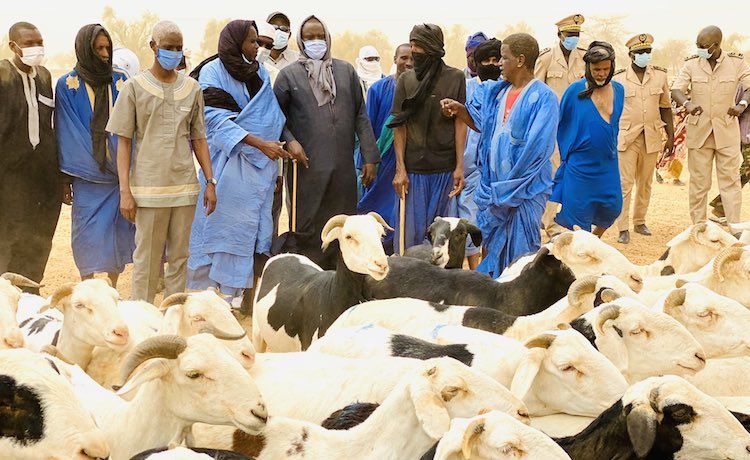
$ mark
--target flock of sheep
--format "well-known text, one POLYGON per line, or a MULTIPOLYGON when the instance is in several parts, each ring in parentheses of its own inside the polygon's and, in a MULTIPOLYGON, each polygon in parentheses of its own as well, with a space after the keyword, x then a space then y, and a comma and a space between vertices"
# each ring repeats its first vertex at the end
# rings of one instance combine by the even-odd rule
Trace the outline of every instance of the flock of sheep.
POLYGON ((215 290, 168 296, 159 307, 143 302, 125 300, 102 278, 59 286, 49 299, 23 293, 21 287, 39 287, 35 282, 8 272, 0 277, 0 459, 373 459, 495 460, 500 459, 750 459, 750 247, 711 222, 691 226, 669 242, 661 260, 640 267, 590 233, 579 230, 560 235, 534 253, 517 260, 498 280, 454 267, 472 230, 464 221, 438 218, 430 230, 433 245, 413 252, 414 257, 386 257, 380 241, 388 226, 376 213, 362 216, 335 216, 322 231, 323 247, 340 255, 336 271, 324 271, 303 256, 286 254, 269 259, 257 288, 251 329, 247 333, 215 290))

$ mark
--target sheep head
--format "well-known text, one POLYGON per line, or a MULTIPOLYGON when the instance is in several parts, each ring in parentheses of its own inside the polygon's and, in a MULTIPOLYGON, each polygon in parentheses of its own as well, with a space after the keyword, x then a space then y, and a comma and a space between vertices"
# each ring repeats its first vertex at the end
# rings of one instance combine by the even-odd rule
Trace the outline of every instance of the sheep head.
POLYGON ((321 235, 323 250, 334 240, 338 240, 342 258, 347 268, 352 272, 367 275, 379 281, 385 278, 388 273, 388 261, 382 246, 382 238, 387 227, 383 225, 381 216, 376 217, 371 214, 361 216, 354 216, 338 215, 331 218, 323 228, 321 235))

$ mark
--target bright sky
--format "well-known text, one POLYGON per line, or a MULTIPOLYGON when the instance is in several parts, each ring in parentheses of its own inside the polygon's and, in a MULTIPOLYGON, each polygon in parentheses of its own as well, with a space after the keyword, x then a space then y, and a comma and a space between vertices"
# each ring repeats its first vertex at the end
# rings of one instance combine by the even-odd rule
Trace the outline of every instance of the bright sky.
MULTIPOLYGON (((550 46, 555 40, 554 22, 570 14, 580 13, 586 16, 627 15, 623 24, 633 33, 650 32, 658 39, 675 38, 693 40, 699 28, 711 23, 719 26, 727 34, 747 31, 747 16, 740 6, 741 0, 714 0, 707 2, 692 0, 630 0, 617 2, 604 0, 580 0, 576 2, 555 0, 510 2, 497 0, 420 0, 416 1, 394 0, 373 0, 368 2, 360 0, 288 0, 284 2, 168 0, 127 0, 112 4, 119 16, 130 20, 138 18, 144 11, 150 11, 165 19, 173 20, 182 28, 188 48, 198 49, 206 22, 212 18, 243 18, 263 20, 274 9, 265 5, 273 4, 290 16, 295 28, 299 21, 313 12, 328 24, 334 34, 348 29, 365 31, 376 28, 386 34, 394 45, 407 40, 409 31, 415 23, 430 22, 448 25, 456 23, 491 34, 503 29, 506 25, 524 21, 533 27, 541 46, 550 46)), ((3 0, 0 18, 0 35, 4 35, 11 24, 22 20, 31 22, 38 26, 44 36, 49 55, 72 51, 74 38, 79 27, 87 23, 99 22, 104 7, 109 3, 95 0, 3 0)))

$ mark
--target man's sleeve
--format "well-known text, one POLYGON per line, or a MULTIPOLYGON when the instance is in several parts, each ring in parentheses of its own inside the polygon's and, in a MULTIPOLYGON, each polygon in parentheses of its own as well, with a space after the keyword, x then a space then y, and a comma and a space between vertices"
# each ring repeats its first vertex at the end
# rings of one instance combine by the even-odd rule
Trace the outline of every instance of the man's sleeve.
POLYGON ((134 86, 135 82, 131 80, 126 82, 119 94, 114 106, 106 127, 107 132, 123 137, 133 139, 136 128, 136 104, 134 90, 134 86))
POLYGON ((206 129, 204 113, 204 100, 202 91, 199 86, 198 88, 192 110, 190 126, 191 139, 206 139, 206 129))
POLYGON ((546 74, 548 69, 548 65, 547 58, 542 55, 537 60, 535 66, 534 72, 534 76, 541 81, 546 83, 546 74))
POLYGON ((281 141, 287 142, 296 141, 295 137, 288 127, 289 115, 289 107, 291 103, 291 93, 287 75, 288 72, 286 68, 281 71, 276 79, 274 86, 274 91, 278 103, 282 111, 287 118, 287 122, 284 126, 281 136, 281 141))
POLYGON ((738 81, 742 85, 744 90, 747 91, 750 87, 750 67, 744 59, 741 59, 739 69, 738 81))
POLYGON ((463 75, 460 75, 460 78, 457 78, 458 88, 457 96, 456 100, 462 104, 466 104, 466 80, 463 75))
POLYGON ((659 103, 659 108, 671 108, 671 98, 669 88, 668 80, 665 72, 662 88, 662 92, 659 103))
POLYGON ((352 92, 354 98, 355 118, 355 128, 360 144, 360 153, 365 164, 375 164, 380 162, 380 153, 377 146, 372 126, 365 107, 365 101, 362 91, 359 91, 360 83, 359 79, 353 67, 350 67, 350 77, 354 83, 354 88, 352 92))
POLYGON ((402 74, 399 78, 396 85, 391 113, 392 115, 396 115, 402 111, 402 105, 403 101, 406 97, 405 92, 405 74, 402 74))
POLYGON ((679 90, 684 93, 686 93, 690 85, 691 79, 691 74, 688 65, 684 65, 679 72, 672 84, 672 90, 679 90))

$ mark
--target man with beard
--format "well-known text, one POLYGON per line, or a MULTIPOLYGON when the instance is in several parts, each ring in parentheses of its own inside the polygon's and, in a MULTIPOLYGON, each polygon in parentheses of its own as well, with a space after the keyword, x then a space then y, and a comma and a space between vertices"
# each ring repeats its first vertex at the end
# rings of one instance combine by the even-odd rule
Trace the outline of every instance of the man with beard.
MULTIPOLYGON (((396 171, 393 183, 396 192, 405 202, 404 247, 397 246, 397 251, 404 251, 410 247, 423 243, 427 229, 436 216, 445 216, 448 210, 449 199, 457 195, 463 187, 463 157, 466 140, 466 126, 459 120, 444 116, 439 101, 448 98, 465 103, 466 85, 464 75, 461 70, 447 66, 442 59, 445 54, 442 29, 433 24, 420 24, 411 29, 410 39, 414 68, 403 73, 397 83, 392 112, 393 118, 388 126, 394 128, 394 142, 396 154, 396 171)), ((396 228, 396 235, 400 235, 400 221, 396 228)))
POLYGON ((622 194, 618 164, 617 145, 620 118, 624 103, 624 88, 620 83, 611 81, 614 74, 615 56, 614 48, 608 43, 594 40, 583 58, 586 63, 586 78, 572 84, 563 95, 560 107, 560 120, 557 137, 561 158, 561 164, 555 176, 555 185, 551 200, 563 205, 555 220, 561 226, 572 230, 576 225, 600 237, 615 221, 622 209, 622 194))

